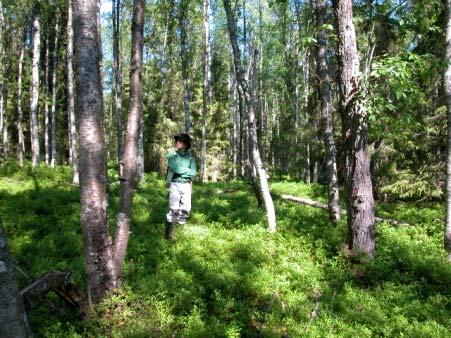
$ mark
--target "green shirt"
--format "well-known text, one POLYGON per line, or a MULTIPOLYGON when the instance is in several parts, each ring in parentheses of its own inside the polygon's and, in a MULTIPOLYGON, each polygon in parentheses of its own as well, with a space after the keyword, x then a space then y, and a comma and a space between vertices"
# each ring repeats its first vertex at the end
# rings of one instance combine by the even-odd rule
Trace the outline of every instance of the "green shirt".
POLYGON ((195 177, 197 173, 196 168, 196 164, 195 159, 192 155, 190 151, 180 152, 182 151, 176 151, 170 150, 167 156, 169 170, 167 180, 170 182, 180 182, 182 183, 191 181, 193 177, 195 177))

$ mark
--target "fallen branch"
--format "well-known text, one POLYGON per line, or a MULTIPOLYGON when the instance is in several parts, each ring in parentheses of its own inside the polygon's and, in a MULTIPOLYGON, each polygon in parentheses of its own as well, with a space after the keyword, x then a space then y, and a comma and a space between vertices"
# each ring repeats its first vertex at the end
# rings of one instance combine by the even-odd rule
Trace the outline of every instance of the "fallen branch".
MULTIPOLYGON (((287 200, 314 207, 320 208, 326 210, 328 210, 328 206, 325 204, 312 200, 306 198, 288 195, 282 194, 280 197, 285 200, 287 200)), ((400 222, 392 219, 387 219, 379 217, 375 217, 376 222, 386 222, 393 225, 398 226, 410 226, 410 224, 404 222, 400 222)), ((347 213, 346 210, 340 209, 340 213, 344 215, 347 213)))
POLYGON ((80 310, 84 313, 84 302, 78 288, 72 283, 70 271, 51 271, 36 280, 21 291, 22 298, 27 306, 32 306, 34 301, 39 298, 44 296, 51 291, 55 292, 68 306, 80 310))

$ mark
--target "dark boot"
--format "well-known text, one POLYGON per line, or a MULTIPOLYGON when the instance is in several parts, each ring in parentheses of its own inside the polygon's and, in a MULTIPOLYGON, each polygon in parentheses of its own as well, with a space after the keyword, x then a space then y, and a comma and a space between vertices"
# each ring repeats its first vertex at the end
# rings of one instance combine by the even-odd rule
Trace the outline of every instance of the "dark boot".
POLYGON ((165 234, 165 239, 170 241, 174 240, 173 235, 174 230, 174 226, 173 223, 167 221, 166 223, 165 234))

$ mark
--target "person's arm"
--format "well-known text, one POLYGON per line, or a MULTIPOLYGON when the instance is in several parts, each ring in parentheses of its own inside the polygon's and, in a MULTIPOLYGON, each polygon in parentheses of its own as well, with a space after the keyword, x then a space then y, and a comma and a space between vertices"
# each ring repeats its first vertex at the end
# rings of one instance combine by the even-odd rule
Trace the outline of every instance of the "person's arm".
POLYGON ((174 152, 169 152, 168 157, 167 155, 169 169, 173 172, 180 175, 184 175, 190 172, 190 168, 188 168, 180 166, 177 160, 177 154, 174 152))
POLYGON ((196 162, 194 157, 192 157, 192 159, 190 161, 189 171, 185 174, 182 176, 186 178, 191 178, 196 176, 197 174, 196 162))

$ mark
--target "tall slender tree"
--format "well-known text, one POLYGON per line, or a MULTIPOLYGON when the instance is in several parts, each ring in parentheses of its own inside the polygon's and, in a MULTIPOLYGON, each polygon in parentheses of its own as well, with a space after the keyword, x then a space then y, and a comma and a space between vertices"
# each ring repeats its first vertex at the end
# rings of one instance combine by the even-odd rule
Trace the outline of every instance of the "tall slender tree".
POLYGON ((20 166, 23 166, 24 162, 25 150, 25 143, 23 127, 23 121, 22 98, 22 87, 23 67, 23 63, 25 47, 26 34, 26 30, 24 27, 22 35, 23 36, 19 36, 19 54, 18 67, 17 90, 17 120, 18 142, 18 157, 20 166))
POLYGON ((117 143, 117 161, 120 163, 123 151, 122 110, 122 66, 121 62, 120 27, 121 5, 121 0, 113 0, 112 5, 113 33, 113 61, 114 83, 113 91, 114 95, 113 104, 116 123, 117 143))
POLYGON ((211 74, 211 58, 210 35, 210 25, 209 21, 210 11, 210 0, 203 0, 203 22, 204 38, 203 65, 204 69, 203 73, 204 77, 203 82, 202 103, 201 138, 200 172, 200 178, 203 183, 206 179, 206 126, 207 116, 209 112, 209 107, 212 97, 211 74))
POLYGON ((119 208, 117 216, 117 226, 114 244, 114 256, 115 262, 119 276, 122 276, 122 267, 126 252, 130 230, 131 212, 133 201, 133 191, 136 177, 138 153, 138 144, 142 117, 142 75, 143 43, 144 13, 144 0, 134 0, 132 24, 132 41, 130 87, 130 96, 131 102, 127 122, 124 153, 123 160, 123 172, 121 180, 121 186, 119 208))
MULTIPOLYGON (((243 99, 243 103, 246 107, 248 111, 249 149, 251 164, 250 170, 256 171, 259 179, 259 186, 256 192, 258 201, 263 201, 267 213, 268 225, 268 229, 271 233, 276 231, 276 220, 274 207, 267 180, 267 175, 262 163, 258 146, 258 142, 255 119, 254 102, 254 96, 252 92, 250 96, 247 82, 241 62, 240 50, 238 46, 236 23, 229 0, 223 0, 224 7, 226 12, 228 29, 233 52, 233 58, 238 91, 241 95, 243 99)), ((256 62, 254 56, 250 66, 252 70, 252 62, 256 62)))
POLYGON ((367 113, 363 104, 359 102, 358 95, 361 90, 359 80, 359 62, 356 41, 355 28, 353 22, 353 15, 352 0, 334 0, 333 4, 338 32, 338 49, 340 108, 342 119, 343 134, 345 147, 345 183, 348 229, 348 247, 356 253, 363 253, 370 257, 375 255, 375 226, 374 203, 372 184, 370 174, 370 156, 367 141, 367 113))
POLYGON ((49 26, 47 26, 45 40, 45 56, 44 84, 44 141, 45 163, 50 165, 51 159, 51 125, 49 109, 49 99, 48 99, 50 84, 50 63, 49 30, 49 26))
POLYGON ((56 136, 56 105, 57 83, 58 62, 59 42, 60 29, 59 16, 58 9, 56 15, 54 34, 55 36, 52 58, 53 59, 52 66, 52 80, 51 113, 51 167, 55 167, 57 160, 57 152, 56 145, 57 141, 56 136))
POLYGON ((88 295, 90 301, 97 301, 118 285, 117 271, 114 261, 112 241, 108 231, 106 177, 106 159, 103 124, 103 99, 100 69, 100 31, 98 25, 98 7, 96 1, 86 0, 75 0, 73 8, 74 16, 74 36, 76 92, 76 107, 79 120, 81 210, 81 220, 83 227, 84 257, 86 271, 87 275, 88 295))
POLYGON ((34 5, 33 12, 32 41, 33 45, 32 58, 31 81, 30 90, 30 134, 31 144, 32 162, 32 166, 38 166, 40 161, 39 129, 38 128, 38 110, 39 88, 39 73, 40 51, 40 24, 39 3, 37 0, 34 5))
POLYGON ((327 32, 324 26, 327 12, 327 4, 325 0, 316 0, 316 20, 318 31, 318 42, 316 58, 317 70, 317 88, 321 106, 321 113, 323 136, 326 153, 326 169, 329 199, 328 205, 330 218, 336 224, 340 219, 339 195, 338 184, 338 178, 336 160, 336 149, 334 139, 332 112, 330 108, 330 90, 327 61, 326 56, 328 40, 327 32))
POLYGON ((2 36, 3 51, 2 64, 3 79, 2 80, 1 96, 2 132, 3 160, 7 160, 9 155, 8 118, 8 109, 9 81, 10 65, 8 52, 9 50, 8 46, 10 45, 11 41, 10 23, 5 16, 3 19, 2 36))
POLYGON ((446 68, 444 76, 444 83, 446 100, 447 114, 447 186, 446 209, 446 220, 444 242, 445 249, 448 255, 448 261, 451 262, 451 0, 447 0, 446 3, 447 16, 446 35, 446 52, 445 54, 446 68))
POLYGON ((189 5, 190 1, 186 0, 181 0, 180 3, 179 17, 180 29, 180 51, 182 67, 183 91, 183 99, 184 121, 184 129, 186 133, 189 133, 191 125, 190 116, 190 98, 189 69, 190 58, 189 53, 189 40, 188 36, 189 24, 189 5))
POLYGON ((73 184, 79 184, 78 154, 78 142, 76 126, 76 121, 74 105, 75 101, 74 96, 74 82, 73 59, 73 8, 72 10, 73 4, 72 0, 68 0, 67 7, 68 5, 67 20, 67 101, 69 137, 70 157, 73 173, 73 184))

